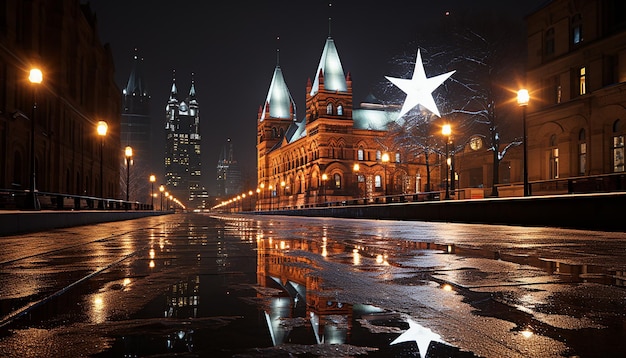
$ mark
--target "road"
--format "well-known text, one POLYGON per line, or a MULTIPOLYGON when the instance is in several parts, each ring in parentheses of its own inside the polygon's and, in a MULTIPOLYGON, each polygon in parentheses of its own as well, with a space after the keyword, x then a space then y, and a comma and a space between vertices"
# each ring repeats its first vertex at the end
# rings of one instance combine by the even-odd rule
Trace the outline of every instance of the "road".
POLYGON ((443 357, 619 357, 626 351, 626 233, 464 224, 271 216, 213 216, 206 214, 177 214, 0 238, 0 357, 152 356, 167 355, 187 356, 260 357, 304 356, 443 357))

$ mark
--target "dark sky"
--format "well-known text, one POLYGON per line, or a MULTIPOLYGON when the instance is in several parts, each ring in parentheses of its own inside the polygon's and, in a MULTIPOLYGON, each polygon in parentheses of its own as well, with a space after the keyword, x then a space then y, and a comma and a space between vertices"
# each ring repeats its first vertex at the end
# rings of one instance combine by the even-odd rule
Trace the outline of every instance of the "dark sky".
MULTIPOLYGON (((330 31, 338 50, 345 73, 350 71, 353 81, 354 103, 358 103, 392 71, 391 59, 402 52, 414 50, 418 39, 424 35, 437 36, 432 31, 448 16, 475 14, 478 20, 483 12, 509 17, 523 26, 523 17, 546 0, 503 1, 499 0, 446 0, 440 1, 404 0, 382 0, 336 1, 329 7, 329 1, 277 0, 221 1, 89 0, 91 7, 97 16, 100 40, 111 45, 116 67, 116 80, 121 89, 126 84, 132 65, 135 47, 144 59, 143 72, 151 98, 156 153, 164 148, 164 134, 165 108, 172 82, 172 71, 176 69, 176 82, 180 94, 188 93, 192 71, 200 107, 203 155, 202 160, 204 183, 210 190, 214 187, 217 159, 228 137, 233 139, 236 159, 240 162, 244 175, 250 179, 249 189, 256 185, 256 127, 257 113, 267 94, 277 58, 275 50, 280 49, 280 65, 297 107, 298 119, 304 115, 305 89, 308 77, 313 79, 329 29, 328 17, 332 18, 330 31)), ((158 167, 157 173, 163 173, 162 159, 153 164, 158 167)), ((427 76, 435 76, 426 68, 427 76)))

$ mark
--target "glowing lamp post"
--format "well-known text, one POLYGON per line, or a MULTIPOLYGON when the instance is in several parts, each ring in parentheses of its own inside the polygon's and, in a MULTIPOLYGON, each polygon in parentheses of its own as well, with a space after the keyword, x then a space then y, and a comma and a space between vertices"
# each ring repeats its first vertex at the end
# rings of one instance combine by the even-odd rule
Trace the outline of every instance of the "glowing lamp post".
POLYGON ((269 202, 269 209, 271 212, 272 208, 272 202, 273 190, 273 186, 270 184, 268 188, 269 192, 269 197, 270 195, 269 202))
POLYGON ((160 208, 162 212, 163 210, 163 196, 165 188, 164 185, 160 185, 159 189, 160 193, 160 208))
POLYGON ((386 197, 388 195, 387 182, 387 164, 390 160, 389 154, 387 153, 383 153, 381 159, 384 169, 384 192, 386 197))
POLYGON ((100 145, 100 194, 99 208, 104 209, 104 202, 103 198, 104 198, 103 188, 104 184, 103 171, 103 155, 104 139, 106 135, 108 130, 108 124, 104 121, 99 121, 96 128, 98 136, 100 136, 101 140, 100 145))
POLYGON ((156 176, 154 175, 150 175, 149 178, 149 180, 151 184, 151 195, 150 193, 151 199, 151 209, 154 210, 154 184, 156 180, 156 176))
POLYGON ((128 203, 130 198, 129 193, 130 185, 129 187, 130 177, 130 163, 132 159, 133 152, 132 147, 128 146, 127 145, 125 149, 126 167, 127 171, 126 190, 126 196, 127 206, 130 204, 128 203))
POLYGON ((325 204, 326 202, 326 182, 328 179, 328 177, 326 173, 323 173, 321 179, 322 177, 322 182, 323 200, 325 204))
POLYGON ((40 205, 36 195, 36 176, 35 153, 35 120, 37 105, 37 90, 43 79, 42 71, 36 68, 30 70, 28 79, 33 86, 33 98, 34 98, 31 118, 30 145, 30 162, 31 176, 29 186, 29 196, 27 204, 27 208, 33 210, 40 210, 40 205))
MULTIPOLYGON (((445 124, 442 128, 442 135, 446 137, 445 148, 446 161, 446 165, 450 165, 451 163, 449 155, 449 144, 451 133, 451 127, 449 124, 445 124)), ((446 168, 445 172, 446 174, 445 183, 446 187, 445 196, 445 200, 450 199, 450 185, 448 177, 448 171, 446 166, 446 168)), ((451 176, 454 173, 450 173, 451 176)))
POLYGON ((528 90, 524 89, 519 89, 517 96, 517 100, 518 104, 522 109, 523 131, 523 196, 529 196, 530 194, 528 179, 527 149, 526 107, 527 107, 530 99, 528 90))
POLYGON ((355 163, 353 166, 353 172, 355 173, 356 177, 356 181, 355 186, 356 190, 355 190, 357 198, 358 197, 360 196, 359 177, 360 166, 359 163, 355 163))
MULTIPOLYGON (((279 208, 280 208, 282 203, 281 203, 283 195, 284 197, 285 195, 285 191, 286 183, 285 181, 281 181, 280 186, 281 186, 282 194, 279 191, 279 208)), ((284 205, 281 206, 284 207, 284 205)))

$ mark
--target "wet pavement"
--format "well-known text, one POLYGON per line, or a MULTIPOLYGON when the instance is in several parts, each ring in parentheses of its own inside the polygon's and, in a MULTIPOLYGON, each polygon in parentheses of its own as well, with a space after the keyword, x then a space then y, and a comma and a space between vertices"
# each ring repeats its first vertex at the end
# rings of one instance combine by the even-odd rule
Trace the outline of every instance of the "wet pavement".
POLYGON ((623 357, 626 347, 626 233, 462 224, 267 216, 211 216, 207 214, 177 214, 0 238, 0 357, 147 357, 154 356, 240 357, 623 357))

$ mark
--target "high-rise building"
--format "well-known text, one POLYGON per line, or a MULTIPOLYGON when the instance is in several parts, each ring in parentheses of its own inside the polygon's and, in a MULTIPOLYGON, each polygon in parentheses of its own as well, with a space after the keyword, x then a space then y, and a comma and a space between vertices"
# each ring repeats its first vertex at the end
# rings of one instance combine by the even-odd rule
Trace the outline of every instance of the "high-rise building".
POLYGON ((235 195, 241 192, 243 187, 241 171, 234 155, 234 148, 231 140, 229 137, 220 155, 217 166, 217 186, 216 194, 220 197, 225 197, 235 195))
MULTIPOLYGON (((148 177, 153 174, 156 168, 151 168, 153 148, 151 148, 152 138, 152 120, 150 112, 150 98, 142 72, 143 59, 135 52, 133 66, 127 84, 122 90, 122 96, 123 106, 120 137, 121 147, 119 153, 123 153, 125 147, 130 146, 133 152, 129 188, 131 201, 149 202, 150 191, 148 177)), ((122 191, 125 192, 127 179, 125 157, 121 160, 120 179, 122 191)))
POLYGON ((204 209, 207 204, 208 195, 206 189, 201 183, 201 146, 200 123, 199 105, 196 98, 194 79, 192 74, 191 86, 187 97, 182 100, 178 100, 178 92, 174 76, 170 96, 166 108, 166 120, 165 127, 166 135, 165 168, 165 178, 166 190, 171 193, 190 210, 204 209))

